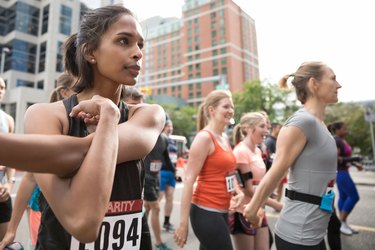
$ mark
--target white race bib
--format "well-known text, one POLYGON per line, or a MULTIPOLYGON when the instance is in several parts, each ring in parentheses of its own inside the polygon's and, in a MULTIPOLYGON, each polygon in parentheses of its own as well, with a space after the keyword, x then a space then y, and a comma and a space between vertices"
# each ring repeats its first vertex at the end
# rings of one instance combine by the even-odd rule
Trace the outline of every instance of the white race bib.
POLYGON ((162 166, 162 162, 160 161, 154 161, 150 162, 150 171, 153 172, 159 172, 162 166))
POLYGON ((235 174, 231 174, 233 175, 227 175, 226 178, 226 182, 227 192, 234 192, 235 190, 235 174))
MULTIPOLYGON (((142 211, 135 212, 135 213, 116 215, 116 211, 124 210, 124 202, 111 202, 110 206, 114 213, 105 217, 101 225, 99 235, 95 242, 87 243, 81 243, 73 237, 72 237, 70 250, 119 250, 121 249, 139 250, 140 246, 142 227, 142 211)), ((127 210, 132 209, 128 204, 127 210)), ((135 202, 133 201, 125 201, 128 202, 135 202)), ((137 205, 137 211, 139 208, 137 205)), ((136 202, 139 203, 138 199, 136 202)))

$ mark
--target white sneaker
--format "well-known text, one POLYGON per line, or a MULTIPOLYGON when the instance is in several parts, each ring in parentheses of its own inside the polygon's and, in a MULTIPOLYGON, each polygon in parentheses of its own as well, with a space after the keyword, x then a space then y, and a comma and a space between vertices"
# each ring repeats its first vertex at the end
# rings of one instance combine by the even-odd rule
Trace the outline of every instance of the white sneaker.
POLYGON ((353 232, 350 227, 345 223, 347 222, 343 222, 342 220, 340 229, 341 233, 342 233, 346 235, 350 236, 354 233, 353 232))
POLYGON ((349 226, 349 227, 351 230, 353 234, 358 234, 359 232, 359 231, 349 226))

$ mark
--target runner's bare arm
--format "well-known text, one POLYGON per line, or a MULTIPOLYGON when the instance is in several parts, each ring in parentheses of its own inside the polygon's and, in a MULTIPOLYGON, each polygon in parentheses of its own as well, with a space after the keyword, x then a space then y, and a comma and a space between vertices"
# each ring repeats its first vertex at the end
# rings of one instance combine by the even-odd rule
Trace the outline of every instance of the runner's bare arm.
MULTIPOLYGON (((112 187, 118 150, 118 128, 119 112, 117 107, 109 100, 104 98, 93 99, 82 103, 93 102, 90 104, 99 107, 101 117, 92 140, 91 145, 79 169, 73 177, 64 179, 52 174, 34 174, 43 194, 63 227, 73 236, 81 242, 90 242, 95 240, 99 231, 100 226, 107 210, 112 187)), ((25 133, 61 134, 63 129, 60 118, 56 115, 52 105, 40 106, 37 105, 28 111, 25 122, 25 133), (43 117, 39 116, 42 112, 43 117)), ((59 153, 65 155, 64 151, 59 153)))

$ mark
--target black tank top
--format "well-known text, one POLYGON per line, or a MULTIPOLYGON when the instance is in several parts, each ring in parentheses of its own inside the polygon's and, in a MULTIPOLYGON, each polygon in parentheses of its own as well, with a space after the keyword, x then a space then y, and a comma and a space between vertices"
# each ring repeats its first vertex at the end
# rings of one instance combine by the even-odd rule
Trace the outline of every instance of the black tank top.
MULTIPOLYGON (((92 243, 83 244, 74 239, 62 226, 57 219, 42 194, 40 200, 40 205, 42 213, 42 217, 38 235, 38 239, 36 249, 51 250, 66 250, 75 249, 79 250, 104 249, 139 249, 142 228, 141 224, 142 212, 142 195, 144 176, 144 168, 142 160, 136 160, 117 164, 115 174, 109 207, 101 227, 98 239, 92 243)), ((88 134, 86 126, 82 120, 74 118, 68 116, 69 122, 69 130, 68 135, 79 137, 83 137, 88 134)), ((73 96, 63 101, 68 115, 71 110, 78 102, 76 95, 73 96)), ((125 103, 121 101, 119 107, 121 114, 120 123, 127 122, 129 109, 125 103)), ((77 209, 80 209, 77 203, 77 209)))

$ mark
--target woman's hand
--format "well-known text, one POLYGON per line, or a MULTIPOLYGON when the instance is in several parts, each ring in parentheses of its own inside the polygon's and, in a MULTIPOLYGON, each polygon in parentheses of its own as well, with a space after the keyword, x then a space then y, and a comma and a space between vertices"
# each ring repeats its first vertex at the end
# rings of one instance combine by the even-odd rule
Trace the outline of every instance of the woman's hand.
POLYGON ((118 121, 120 117, 120 113, 118 108, 110 99, 102 97, 98 95, 94 95, 91 100, 86 100, 82 101, 71 110, 70 116, 73 117, 81 118, 86 124, 91 125, 95 125, 99 123, 100 117, 105 115, 110 116, 114 116, 118 121))
POLYGON ((4 236, 4 237, 0 243, 0 250, 4 250, 6 246, 14 242, 15 236, 16 236, 15 233, 7 231, 5 235, 4 236))
POLYGON ((354 166, 356 167, 358 171, 362 171, 364 169, 362 164, 357 162, 354 162, 354 166))
POLYGON ((229 209, 230 211, 234 211, 241 212, 241 205, 245 197, 244 193, 241 191, 236 194, 236 195, 232 197, 230 201, 230 205, 229 209))
POLYGON ((261 227, 263 219, 265 215, 265 211, 261 208, 257 211, 256 212, 250 209, 249 205, 246 205, 244 210, 243 215, 247 220, 257 228, 261 227))
POLYGON ((8 184, 1 185, 0 183, 0 202, 4 202, 8 200, 10 196, 11 188, 10 184, 6 183, 8 184))
POLYGON ((186 243, 187 241, 188 230, 188 226, 182 225, 180 225, 177 229, 174 234, 174 239, 177 245, 182 248, 186 243))

